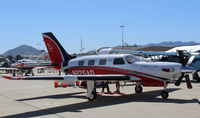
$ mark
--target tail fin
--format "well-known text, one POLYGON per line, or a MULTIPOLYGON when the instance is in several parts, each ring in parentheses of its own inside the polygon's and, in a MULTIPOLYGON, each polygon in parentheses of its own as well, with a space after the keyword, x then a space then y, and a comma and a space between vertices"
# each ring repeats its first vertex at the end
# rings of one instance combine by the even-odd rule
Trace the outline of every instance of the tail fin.
POLYGON ((63 66, 67 66, 69 61, 69 60, 73 58, 72 56, 68 54, 59 42, 53 34, 54 33, 48 32, 44 33, 42 33, 44 42, 48 51, 52 64, 56 66, 52 66, 56 69, 60 70, 63 66))

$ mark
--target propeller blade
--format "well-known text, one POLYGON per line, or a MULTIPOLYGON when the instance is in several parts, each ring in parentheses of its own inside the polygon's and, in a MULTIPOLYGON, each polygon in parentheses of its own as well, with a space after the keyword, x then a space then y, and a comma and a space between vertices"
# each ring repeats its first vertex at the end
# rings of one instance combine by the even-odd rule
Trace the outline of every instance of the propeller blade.
POLYGON ((180 62, 181 63, 183 67, 185 67, 187 62, 185 58, 184 51, 182 50, 177 50, 179 56, 180 62))
POLYGON ((181 75, 175 83, 176 86, 180 86, 180 84, 182 80, 184 77, 184 73, 181 73, 181 75))
POLYGON ((188 89, 192 89, 191 80, 190 82, 189 75, 185 75, 186 82, 187 86, 188 89))

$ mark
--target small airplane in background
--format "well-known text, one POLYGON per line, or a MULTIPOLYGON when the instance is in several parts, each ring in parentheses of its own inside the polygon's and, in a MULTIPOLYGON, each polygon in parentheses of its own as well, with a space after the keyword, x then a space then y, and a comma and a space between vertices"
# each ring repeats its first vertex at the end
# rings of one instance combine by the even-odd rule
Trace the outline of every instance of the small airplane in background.
POLYGON ((22 59, 18 61, 12 64, 11 63, 11 68, 16 68, 22 72, 23 73, 25 73, 25 76, 28 76, 28 74, 32 74, 32 76, 34 76, 33 69, 37 67, 44 67, 42 68, 47 67, 49 67, 54 66, 50 63, 52 62, 46 61, 45 62, 43 61, 44 62, 40 61, 33 60, 27 59, 22 59))
MULTIPOLYGON (((39 55, 34 55, 28 58, 35 58, 33 59, 23 59, 16 61, 18 62, 13 63, 10 61, 5 57, 1 57, 0 59, 3 60, 4 64, 3 63, 1 67, 0 65, 0 70, 2 71, 6 71, 8 73, 12 73, 14 77, 17 74, 21 74, 21 75, 25 74, 25 76, 28 76, 30 73, 33 77, 34 76, 33 69, 36 68, 56 67, 56 65, 51 65, 53 64, 49 61, 45 59, 47 58, 45 54, 46 53, 43 49, 43 51, 41 51, 39 55)), ((27 58, 26 56, 25 58, 27 58)))
POLYGON ((19 71, 19 69, 15 68, 11 68, 11 65, 12 63, 8 58, 4 57, 0 57, 0 71, 4 72, 2 73, 7 73, 17 71, 19 71))
POLYGON ((191 54, 192 55, 196 55, 196 56, 200 55, 200 45, 193 45, 189 46, 181 46, 175 47, 165 52, 177 52, 177 50, 184 50, 191 54))
POLYGON ((172 82, 176 85, 180 85, 182 79, 185 77, 188 89, 192 88, 188 73, 194 72, 194 68, 182 67, 182 65, 178 63, 166 62, 150 62, 141 60, 135 56, 130 54, 115 54, 95 55, 79 57, 74 57, 68 54, 56 38, 51 32, 42 33, 52 64, 58 65, 55 67, 63 71, 68 75, 46 76, 33 76, 15 77, 3 76, 4 78, 14 80, 52 80, 59 81, 62 83, 70 84, 74 84, 78 81, 87 81, 87 97, 89 101, 94 101, 97 97, 95 82, 108 81, 112 82, 119 81, 132 82, 136 82, 135 91, 137 93, 142 93, 144 87, 148 86, 157 87, 164 87, 164 89, 161 93, 161 97, 164 99, 167 99, 169 95, 167 89, 167 85, 172 82))

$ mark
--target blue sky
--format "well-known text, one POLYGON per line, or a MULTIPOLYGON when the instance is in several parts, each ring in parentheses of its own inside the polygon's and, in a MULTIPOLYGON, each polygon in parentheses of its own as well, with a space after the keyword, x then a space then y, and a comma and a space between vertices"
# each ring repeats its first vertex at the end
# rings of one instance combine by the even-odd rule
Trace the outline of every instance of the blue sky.
POLYGON ((1 54, 8 50, 23 44, 27 44, 40 49, 46 49, 41 36, 41 32, 53 32, 64 47, 69 53, 80 53, 80 38, 83 37, 83 44, 85 51, 97 49, 101 47, 121 45, 121 32, 120 25, 125 25, 124 32, 124 38, 125 42, 131 45, 134 44, 139 44, 156 43, 164 41, 193 41, 200 42, 200 0, 1 0, 0 3, 0 54, 1 54))

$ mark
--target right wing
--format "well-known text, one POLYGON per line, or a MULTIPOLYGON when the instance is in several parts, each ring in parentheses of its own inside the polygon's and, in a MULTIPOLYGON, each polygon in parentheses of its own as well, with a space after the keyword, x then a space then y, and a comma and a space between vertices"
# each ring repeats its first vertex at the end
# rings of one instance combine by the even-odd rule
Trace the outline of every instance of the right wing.
POLYGON ((129 53, 134 54, 149 55, 177 55, 177 53, 175 52, 170 52, 156 51, 144 51, 134 50, 120 49, 112 49, 111 52, 114 53, 112 52, 116 52, 120 53, 118 52, 123 53, 129 53))

